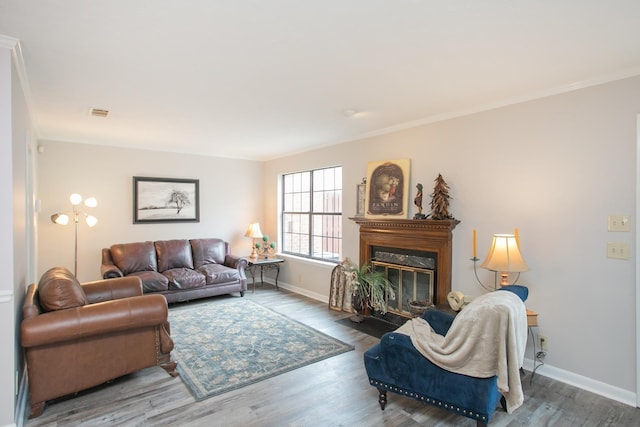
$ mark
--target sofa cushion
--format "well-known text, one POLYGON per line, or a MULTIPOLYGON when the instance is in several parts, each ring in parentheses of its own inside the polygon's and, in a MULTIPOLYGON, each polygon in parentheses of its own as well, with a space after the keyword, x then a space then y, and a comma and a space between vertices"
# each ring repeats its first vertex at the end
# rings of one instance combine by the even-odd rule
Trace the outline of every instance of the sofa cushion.
POLYGON ((137 276, 142 280, 144 293, 149 292, 164 291, 168 289, 168 279, 162 274, 155 271, 141 271, 139 272, 134 272, 128 275, 131 276, 137 276))
POLYGON ((238 270, 231 268, 218 264, 209 264, 201 266, 201 267, 197 270, 206 276, 206 285, 225 283, 236 281, 240 279, 240 275, 238 270))
POLYGON ((68 269, 60 267, 55 267, 45 272, 41 278, 38 285, 38 295, 41 308, 45 311, 52 311, 66 309, 85 305, 88 303, 87 298, 80 284, 76 278, 68 269))
POLYGON ((195 288, 205 286, 206 282, 205 275, 195 270, 184 268, 175 268, 163 272, 162 274, 168 279, 168 283, 169 289, 184 289, 195 288))
POLYGON ((148 241, 146 242, 141 242, 121 244, 115 244, 110 247, 111 256, 114 263, 122 272, 126 276, 133 272, 150 271, 157 271, 157 266, 155 248, 153 242, 148 241))
POLYGON ((207 264, 224 264, 225 258, 228 252, 228 244, 223 239, 212 238, 208 239, 196 239, 190 240, 193 256, 194 267, 197 269, 207 264))
POLYGON ((164 272, 171 269, 178 268, 186 268, 193 269, 193 261, 191 251, 191 247, 188 240, 169 240, 167 241, 157 241, 154 243, 157 256, 158 270, 160 272, 164 272))

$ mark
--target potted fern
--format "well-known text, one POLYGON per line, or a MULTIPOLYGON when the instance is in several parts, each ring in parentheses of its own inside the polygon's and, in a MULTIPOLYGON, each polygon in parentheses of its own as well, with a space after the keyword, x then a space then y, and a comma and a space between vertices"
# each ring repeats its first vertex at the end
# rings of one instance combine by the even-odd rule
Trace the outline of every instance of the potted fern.
POLYGON ((364 319, 363 313, 367 313, 370 310, 375 310, 385 314, 387 305, 387 299, 395 300, 395 293, 384 271, 374 269, 372 265, 368 263, 358 266, 354 265, 347 261, 345 268, 345 273, 347 277, 347 288, 351 294, 352 300, 352 306, 357 314, 350 319, 355 322, 362 322, 364 319))

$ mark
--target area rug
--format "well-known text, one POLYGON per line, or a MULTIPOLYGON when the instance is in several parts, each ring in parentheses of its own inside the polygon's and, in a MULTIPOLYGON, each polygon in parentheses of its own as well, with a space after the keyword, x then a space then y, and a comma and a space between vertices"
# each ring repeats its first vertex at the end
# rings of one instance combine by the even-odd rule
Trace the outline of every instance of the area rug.
POLYGON ((181 378, 198 401, 252 384, 354 349, 354 347, 263 306, 247 298, 235 298, 226 300, 215 300, 171 308, 169 316, 174 347, 172 353, 177 362, 181 378))
POLYGON ((359 323, 351 321, 348 317, 342 319, 336 320, 336 322, 377 338, 381 338, 385 333, 394 331, 400 326, 371 316, 367 316, 363 321, 359 323))

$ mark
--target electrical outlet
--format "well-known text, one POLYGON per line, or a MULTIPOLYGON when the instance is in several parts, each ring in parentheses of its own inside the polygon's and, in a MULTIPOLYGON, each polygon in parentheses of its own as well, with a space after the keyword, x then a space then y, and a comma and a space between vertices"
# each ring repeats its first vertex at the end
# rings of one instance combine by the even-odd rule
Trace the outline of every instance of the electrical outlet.
POLYGON ((548 350, 548 341, 547 337, 543 335, 539 335, 538 338, 539 342, 539 346, 541 350, 546 351, 548 350))

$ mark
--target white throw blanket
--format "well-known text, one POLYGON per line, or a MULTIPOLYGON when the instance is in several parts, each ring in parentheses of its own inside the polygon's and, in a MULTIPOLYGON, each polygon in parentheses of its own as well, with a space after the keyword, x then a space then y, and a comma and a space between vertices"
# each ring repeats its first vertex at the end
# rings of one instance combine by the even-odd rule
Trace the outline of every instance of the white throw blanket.
POLYGON ((523 363, 527 337, 527 325, 526 310, 523 302, 517 295, 508 291, 496 291, 477 297, 457 315, 445 337, 437 334, 423 318, 413 318, 395 331, 410 336, 413 344, 420 353, 433 363, 447 371, 482 378, 497 376, 497 387, 506 400, 508 414, 522 405, 524 398, 519 371, 523 363))

